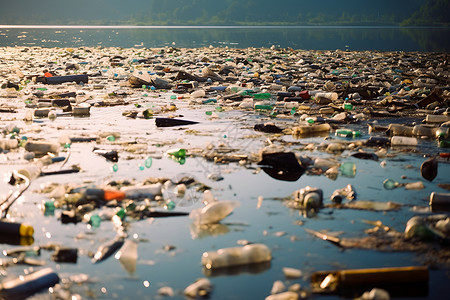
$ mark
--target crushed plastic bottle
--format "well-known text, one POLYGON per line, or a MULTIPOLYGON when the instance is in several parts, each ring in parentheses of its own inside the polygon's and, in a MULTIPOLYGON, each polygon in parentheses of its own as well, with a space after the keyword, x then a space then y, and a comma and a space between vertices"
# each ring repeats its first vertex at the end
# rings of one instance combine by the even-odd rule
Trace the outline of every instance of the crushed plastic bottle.
POLYGON ((232 213, 236 207, 240 206, 239 202, 233 201, 221 200, 223 201, 212 201, 207 203, 204 207, 192 210, 189 216, 195 224, 199 224, 200 225, 217 223, 232 213))

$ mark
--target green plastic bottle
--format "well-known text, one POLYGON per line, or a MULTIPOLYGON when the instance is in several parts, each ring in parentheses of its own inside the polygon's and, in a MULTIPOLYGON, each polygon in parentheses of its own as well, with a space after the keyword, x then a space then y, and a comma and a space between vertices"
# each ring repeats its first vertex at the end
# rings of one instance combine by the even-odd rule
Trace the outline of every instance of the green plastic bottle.
POLYGON ((442 148, 450 148, 450 141, 448 140, 441 140, 439 143, 439 147, 442 148))
POLYGON ((257 94, 253 94, 253 98, 255 99, 262 100, 267 100, 271 99, 271 94, 269 93, 255 93, 257 94))
POLYGON ((186 149, 182 148, 174 148, 176 149, 171 149, 166 152, 169 155, 173 156, 177 158, 184 158, 186 155, 186 149))
POLYGON ((272 110, 273 108, 273 106, 271 105, 255 105, 255 110, 272 110))

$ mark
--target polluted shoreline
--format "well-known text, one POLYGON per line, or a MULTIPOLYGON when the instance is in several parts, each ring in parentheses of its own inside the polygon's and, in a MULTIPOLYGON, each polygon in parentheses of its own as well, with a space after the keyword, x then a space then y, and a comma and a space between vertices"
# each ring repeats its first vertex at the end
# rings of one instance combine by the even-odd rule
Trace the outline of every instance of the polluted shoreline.
POLYGON ((431 299, 448 292, 450 260, 450 201, 449 70, 447 53, 299 50, 274 47, 268 48, 135 48, 91 47, 70 48, 0 47, 0 144, 1 200, 0 242, 4 256, 1 261, 0 298, 23 299, 37 295, 47 299, 199 298, 224 299, 337 299, 341 298, 386 299, 400 297, 431 299))

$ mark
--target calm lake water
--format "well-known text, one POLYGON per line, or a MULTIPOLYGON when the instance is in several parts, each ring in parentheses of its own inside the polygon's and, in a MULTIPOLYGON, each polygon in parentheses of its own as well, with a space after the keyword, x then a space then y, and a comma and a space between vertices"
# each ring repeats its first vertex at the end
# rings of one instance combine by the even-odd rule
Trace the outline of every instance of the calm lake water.
POLYGON ((184 47, 225 46, 238 48, 257 47, 268 47, 275 45, 281 47, 291 47, 295 49, 316 50, 333 50, 337 49, 362 50, 397 51, 450 51, 450 28, 434 28, 412 27, 405 28, 395 27, 268 27, 261 26, 257 27, 159 27, 155 26, 139 27, 126 26, 122 27, 92 26, 67 27, 55 26, 26 26, 20 27, 0 26, 0 46, 25 46, 64 47, 96 46, 131 47, 139 46, 148 48, 169 46, 184 47))

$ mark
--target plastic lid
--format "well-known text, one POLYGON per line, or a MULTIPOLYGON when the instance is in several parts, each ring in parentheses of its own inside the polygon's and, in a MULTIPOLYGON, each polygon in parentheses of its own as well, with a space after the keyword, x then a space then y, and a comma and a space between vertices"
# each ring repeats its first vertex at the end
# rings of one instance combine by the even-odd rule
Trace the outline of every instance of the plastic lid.
POLYGON ((20 225, 20 227, 19 232, 21 236, 33 236, 34 232, 34 228, 31 226, 27 224, 24 223, 20 225))

